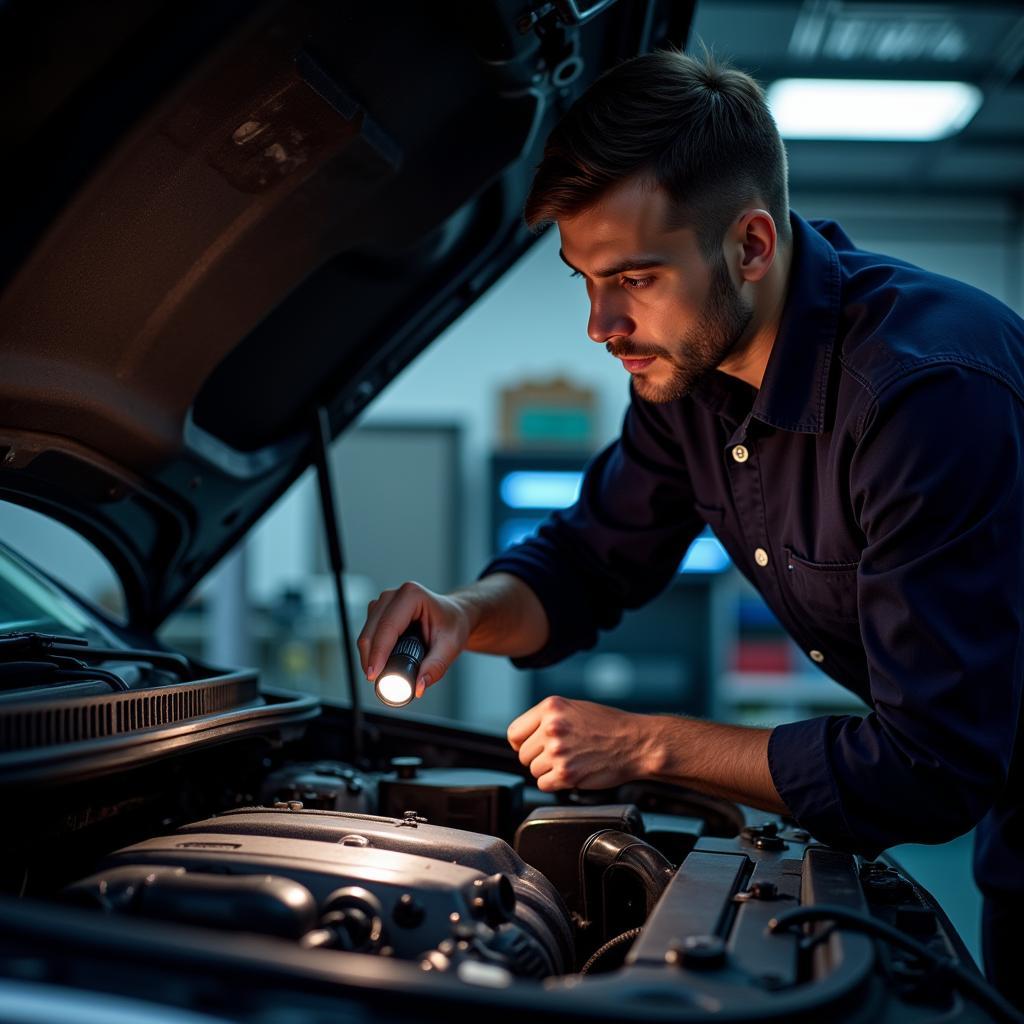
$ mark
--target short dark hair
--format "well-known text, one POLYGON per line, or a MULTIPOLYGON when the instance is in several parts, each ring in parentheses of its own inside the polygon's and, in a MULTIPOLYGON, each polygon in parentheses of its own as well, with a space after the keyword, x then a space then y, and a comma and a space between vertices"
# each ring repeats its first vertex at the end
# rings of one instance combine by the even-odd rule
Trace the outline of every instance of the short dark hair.
POLYGON ((790 240, 786 152, 761 88, 753 78, 706 53, 699 59, 671 49, 634 57, 606 72, 577 100, 550 135, 525 205, 526 224, 535 229, 563 217, 569 217, 595 204, 608 189, 633 176, 649 179, 652 185, 663 187, 675 203, 670 227, 693 226, 705 260, 715 256, 727 228, 744 203, 757 196, 765 202, 783 241, 790 240))

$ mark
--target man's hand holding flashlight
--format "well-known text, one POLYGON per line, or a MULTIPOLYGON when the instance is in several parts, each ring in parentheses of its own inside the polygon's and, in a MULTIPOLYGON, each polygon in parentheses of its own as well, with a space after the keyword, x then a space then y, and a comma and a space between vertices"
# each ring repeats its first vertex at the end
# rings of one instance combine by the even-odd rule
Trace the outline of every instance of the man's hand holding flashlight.
MULTIPOLYGON (((384 591, 368 605, 367 620, 357 641, 363 670, 370 681, 376 681, 399 641, 412 625, 418 624, 426 648, 414 680, 416 697, 420 697, 427 687, 439 681, 464 649, 499 655, 520 656, 539 650, 548 638, 548 624, 546 614, 538 598, 526 584, 514 576, 499 572, 484 577, 448 595, 437 594, 414 582, 407 582, 398 588, 384 591)), ((408 702, 404 698, 396 704, 386 698, 384 702, 398 706, 408 702)), ((385 697, 378 685, 378 696, 385 697)))
POLYGON ((407 582, 397 589, 383 591, 378 598, 369 603, 366 622, 357 642, 364 674, 372 681, 377 679, 400 637, 412 623, 419 622, 426 649, 415 684, 415 697, 421 697, 427 688, 441 679, 457 656, 466 646, 472 625, 470 611, 457 597, 437 594, 414 582, 407 582))

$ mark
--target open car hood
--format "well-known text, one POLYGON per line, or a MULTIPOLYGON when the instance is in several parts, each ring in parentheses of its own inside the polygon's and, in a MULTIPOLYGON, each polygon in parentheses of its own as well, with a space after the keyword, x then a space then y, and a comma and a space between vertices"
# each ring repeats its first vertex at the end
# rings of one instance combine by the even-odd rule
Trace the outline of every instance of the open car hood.
POLYGON ((73 3, 12 4, 3 10, 3 116, 14 177, 4 194, 0 308, 0 497, 34 507, 76 528, 110 559, 124 584, 131 625, 152 630, 312 461, 318 411, 325 410, 334 437, 411 359, 491 285, 532 243, 520 211, 546 135, 563 111, 602 70, 635 53, 685 40, 693 4, 636 0, 586 3, 479 0, 446 4, 230 3, 196 5, 133 1, 96 6, 73 3))

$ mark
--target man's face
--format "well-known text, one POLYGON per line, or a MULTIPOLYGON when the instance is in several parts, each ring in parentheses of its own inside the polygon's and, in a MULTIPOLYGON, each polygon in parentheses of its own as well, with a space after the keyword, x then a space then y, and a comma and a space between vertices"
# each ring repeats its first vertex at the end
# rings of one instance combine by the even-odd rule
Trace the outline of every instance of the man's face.
POLYGON ((669 197, 660 189, 647 188, 632 180, 614 188, 593 207, 559 222, 562 259, 585 278, 591 309, 587 334, 606 348, 633 376, 634 389, 641 398, 654 402, 672 402, 689 392, 697 382, 743 348, 753 311, 737 292, 722 254, 710 266, 704 261, 693 228, 668 229, 669 197))

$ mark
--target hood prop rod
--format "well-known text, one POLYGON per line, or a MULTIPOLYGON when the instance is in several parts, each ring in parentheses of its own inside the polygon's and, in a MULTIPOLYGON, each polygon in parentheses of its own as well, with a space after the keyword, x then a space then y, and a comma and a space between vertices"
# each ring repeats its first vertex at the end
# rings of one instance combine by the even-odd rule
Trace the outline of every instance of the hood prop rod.
POLYGON ((336 595, 340 626, 340 641, 348 678, 352 711, 351 720, 352 759, 354 764, 361 765, 363 749, 363 718, 352 650, 352 639, 343 579, 344 563, 340 517, 335 501, 332 477, 329 461, 330 427, 329 416, 326 407, 317 406, 311 438, 316 467, 321 505, 322 520, 336 595))

